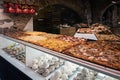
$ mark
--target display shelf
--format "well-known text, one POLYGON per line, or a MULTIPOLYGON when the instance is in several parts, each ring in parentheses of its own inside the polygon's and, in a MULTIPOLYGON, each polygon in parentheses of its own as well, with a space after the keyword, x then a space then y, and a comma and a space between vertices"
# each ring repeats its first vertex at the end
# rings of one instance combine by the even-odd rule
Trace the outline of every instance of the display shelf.
POLYGON ((26 46, 26 66, 30 67, 32 70, 42 76, 47 80, 49 80, 50 77, 58 70, 63 66, 64 66, 64 59, 62 64, 59 63, 59 66, 55 67, 57 66, 54 65, 56 61, 59 62, 57 61, 62 60, 58 58, 48 54, 39 50, 34 49, 30 47, 26 46), (44 68, 45 72, 44 70, 43 73, 39 72, 39 69, 41 72, 41 68, 43 70, 44 68), (55 68, 51 71, 50 68, 51 66, 55 68), (51 62, 52 60, 52 64, 48 64, 51 62), (38 67, 34 67, 34 63, 35 65, 38 67), (48 71, 47 74, 45 71, 48 71), (43 64, 45 65, 40 65, 43 64), (55 60, 56 59, 58 60, 55 60))
POLYGON ((46 79, 36 73, 32 71, 32 70, 25 66, 25 64, 24 64, 18 60, 12 57, 2 50, 0 50, 0 56, 2 57, 14 66, 18 69, 29 77, 34 80, 44 80, 46 79))
POLYGON ((77 69, 78 65, 75 64, 70 62, 66 61, 64 65, 60 67, 61 68, 54 72, 54 73, 50 78, 50 80, 72 80, 70 79, 71 77, 77 69))
POLYGON ((98 76, 93 74, 97 74, 95 72, 91 72, 90 70, 83 68, 84 69, 79 69, 75 72, 74 76, 72 76, 70 80, 77 80, 79 77, 83 77, 83 79, 88 80, 89 77, 89 80, 93 80, 97 79, 96 76, 98 76), (86 75, 86 73, 87 73, 87 74, 86 75))
POLYGON ((12 38, 11 38, 7 36, 2 35, 1 37, 14 41, 22 44, 26 46, 28 46, 34 49, 39 50, 48 54, 58 57, 63 59, 74 63, 85 67, 91 69, 102 73, 113 77, 119 79, 120 79, 120 71, 116 70, 106 67, 93 63, 80 59, 70 56, 64 54, 51 50, 38 46, 33 44, 29 43, 19 40, 12 38))
POLYGON ((62 65, 58 68, 57 68, 49 74, 46 78, 46 80, 49 80, 51 76, 55 74, 55 72, 59 70, 63 65, 64 67, 64 64, 62 65))

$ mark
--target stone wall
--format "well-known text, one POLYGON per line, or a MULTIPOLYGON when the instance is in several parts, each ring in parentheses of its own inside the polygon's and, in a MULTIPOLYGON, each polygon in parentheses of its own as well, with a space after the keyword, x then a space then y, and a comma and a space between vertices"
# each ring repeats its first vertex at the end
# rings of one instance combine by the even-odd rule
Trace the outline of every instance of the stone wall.
MULTIPOLYGON (((48 6, 48 5, 54 5, 54 4, 63 5, 71 9, 78 13, 80 17, 82 18, 83 21, 85 22, 88 22, 86 21, 87 20, 87 17, 86 17, 86 9, 87 11, 91 11, 90 7, 88 8, 87 5, 90 5, 88 1, 87 5, 85 5, 87 0, 85 2, 81 0, 41 0, 41 3, 39 5, 38 11, 40 9, 48 6), (90 10, 87 10, 87 8, 90 10)), ((91 15, 91 12, 88 12, 91 15)), ((88 0, 89 1, 89 0, 88 0)))
MULTIPOLYGON (((83 22, 88 22, 88 21, 93 23, 100 22, 100 18, 105 9, 106 8, 111 4, 113 0, 20 0, 18 1, 18 0, 3 0, 6 1, 10 1, 14 2, 19 1, 17 2, 24 4, 26 4, 24 3, 36 5, 37 6, 37 10, 39 10, 43 8, 48 6, 49 5, 60 4, 72 9, 73 10, 78 13, 81 18, 82 18, 83 22), (21 1, 22 2, 19 2, 20 1, 21 1), (28 2, 25 2, 26 1, 28 2)), ((120 0, 114 0, 115 2, 120 1, 120 0)))

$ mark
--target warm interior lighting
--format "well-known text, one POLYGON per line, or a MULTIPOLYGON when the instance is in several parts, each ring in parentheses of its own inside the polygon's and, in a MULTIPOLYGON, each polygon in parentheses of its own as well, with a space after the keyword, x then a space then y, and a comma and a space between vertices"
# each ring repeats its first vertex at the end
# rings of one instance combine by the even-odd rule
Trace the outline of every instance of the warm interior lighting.
POLYGON ((9 7, 9 12, 14 13, 15 13, 15 9, 11 7, 9 7))
POLYGON ((35 10, 33 6, 30 6, 29 12, 30 14, 34 14, 35 12, 35 10))
POLYGON ((4 12, 11 13, 19 13, 30 14, 34 14, 35 12, 35 7, 33 5, 29 5, 25 4, 24 6, 24 4, 10 3, 6 2, 5 4, 4 2, 4 12))

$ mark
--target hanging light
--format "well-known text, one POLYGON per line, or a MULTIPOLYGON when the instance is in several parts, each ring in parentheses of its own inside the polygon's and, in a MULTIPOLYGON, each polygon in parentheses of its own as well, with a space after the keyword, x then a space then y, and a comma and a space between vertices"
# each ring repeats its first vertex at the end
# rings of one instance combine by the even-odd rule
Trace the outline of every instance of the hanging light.
POLYGON ((25 14, 29 13, 28 7, 29 6, 25 5, 23 11, 23 13, 27 13, 25 14))
POLYGON ((36 10, 35 11, 34 3, 33 5, 29 5, 26 1, 25 4, 23 4, 20 2, 24 0, 19 0, 19 3, 15 3, 7 2, 4 3, 4 12, 17 13, 21 13, 30 14, 34 14, 36 10))
POLYGON ((22 13, 22 9, 20 4, 17 4, 15 5, 16 9, 16 13, 22 13))
POLYGON ((15 13, 15 9, 10 6, 9 9, 10 14, 11 13, 15 13))
POLYGON ((9 9, 8 9, 10 13, 15 13, 15 8, 14 4, 10 2, 11 3, 7 3, 9 4, 9 9))
POLYGON ((16 8, 16 13, 22 13, 22 9, 18 8, 16 8))
POLYGON ((35 10, 33 6, 30 6, 29 12, 30 14, 34 14, 35 12, 35 10))
POLYGON ((31 14, 34 14, 35 13, 35 9, 32 8, 30 11, 31 14))

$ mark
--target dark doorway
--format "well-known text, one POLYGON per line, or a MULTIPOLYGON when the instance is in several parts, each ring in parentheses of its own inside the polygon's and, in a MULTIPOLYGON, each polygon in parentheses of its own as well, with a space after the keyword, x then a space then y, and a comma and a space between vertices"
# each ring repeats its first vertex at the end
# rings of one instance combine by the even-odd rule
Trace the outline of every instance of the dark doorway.
POLYGON ((81 18, 80 17, 76 12, 69 8, 65 6, 61 5, 50 5, 52 6, 48 6, 43 9, 42 9, 38 11, 38 15, 36 15, 35 14, 33 23, 34 25, 34 30, 37 31, 42 31, 50 33, 58 33, 59 35, 59 25, 62 24, 67 24, 71 26, 77 23, 81 22, 81 18))
POLYGON ((120 36, 120 2, 119 2, 115 4, 114 4, 107 9, 104 14, 102 18, 103 18, 102 21, 103 23, 109 26, 112 32, 113 33, 118 36, 120 36))
POLYGON ((102 17, 102 22, 107 25, 111 27, 116 27, 120 26, 120 2, 119 4, 115 4, 109 7, 104 13, 102 17))

